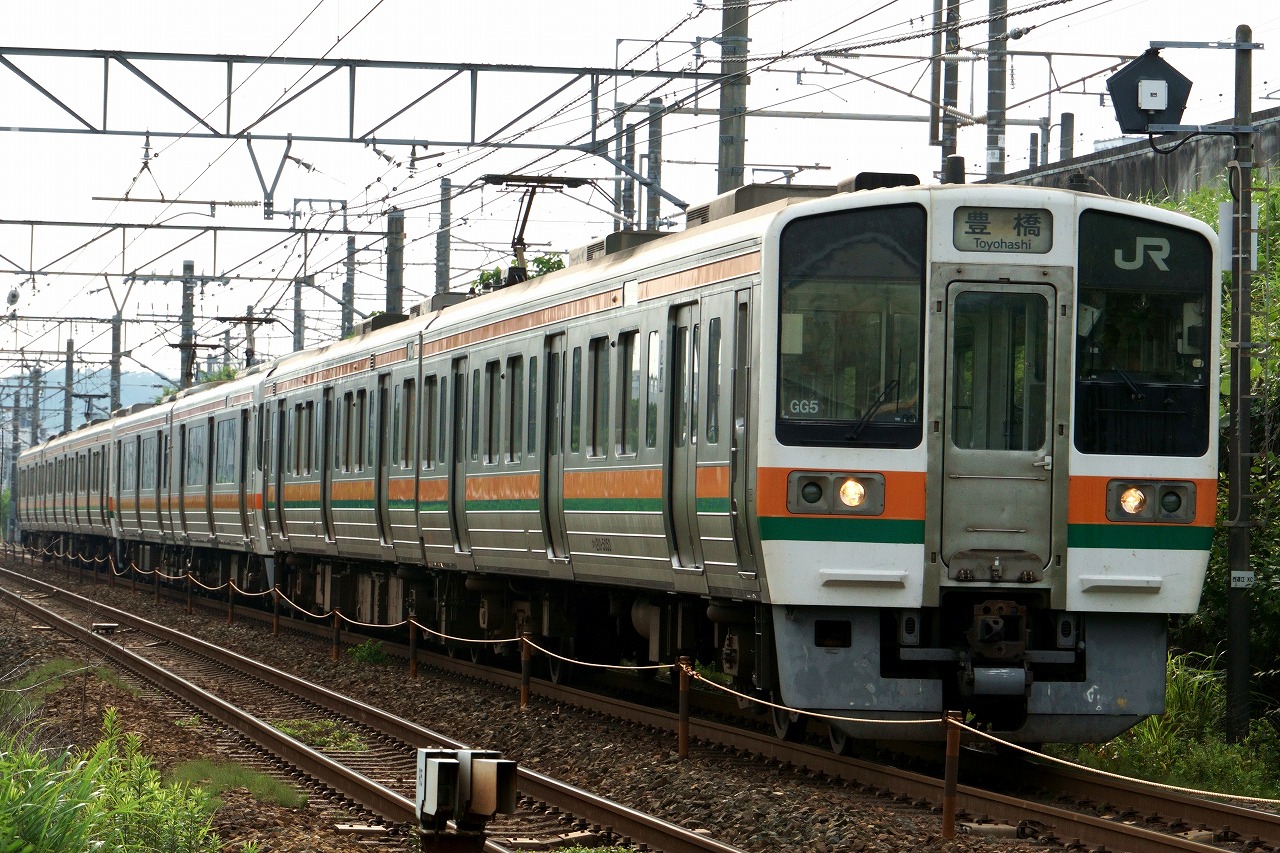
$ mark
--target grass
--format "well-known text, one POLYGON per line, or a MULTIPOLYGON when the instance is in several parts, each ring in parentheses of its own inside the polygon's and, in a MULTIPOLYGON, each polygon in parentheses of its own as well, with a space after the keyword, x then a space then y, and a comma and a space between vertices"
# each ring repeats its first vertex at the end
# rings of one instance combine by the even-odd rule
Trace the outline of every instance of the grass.
MULTIPOLYGON (((47 696, 86 674, 85 663, 67 658, 56 658, 39 664, 19 677, 4 684, 5 692, 0 693, 0 721, 20 723, 29 719, 41 708, 47 696)), ((88 674, 117 688, 130 695, 136 695, 136 689, 120 680, 116 673, 106 667, 94 667, 87 670, 88 674)))
POLYGON ((181 764, 171 771, 170 778, 173 782, 199 788, 211 796, 216 796, 228 790, 240 788, 247 789, 256 800, 289 808, 304 808, 307 803, 307 797, 292 786, 240 764, 196 760, 181 764))
POLYGON ((368 746, 362 741, 357 733, 351 731, 337 721, 327 719, 322 720, 294 719, 276 721, 271 724, 283 733, 312 747, 323 750, 356 751, 364 751, 368 746))
POLYGON ((1280 783, 1274 769, 1280 765, 1280 734, 1273 714, 1253 721, 1248 736, 1239 743, 1228 743, 1221 726, 1227 704, 1223 674, 1212 667, 1213 661, 1199 655, 1187 654, 1169 657, 1166 687, 1166 712, 1163 716, 1149 717, 1119 737, 1100 745, 1054 746, 1050 754, 1096 768, 1171 785, 1235 795, 1270 798, 1280 797, 1280 783))
POLYGON ((368 639, 362 643, 348 648, 347 653, 354 660, 361 663, 373 665, 382 665, 390 662, 390 656, 383 648, 383 642, 372 639, 368 639))

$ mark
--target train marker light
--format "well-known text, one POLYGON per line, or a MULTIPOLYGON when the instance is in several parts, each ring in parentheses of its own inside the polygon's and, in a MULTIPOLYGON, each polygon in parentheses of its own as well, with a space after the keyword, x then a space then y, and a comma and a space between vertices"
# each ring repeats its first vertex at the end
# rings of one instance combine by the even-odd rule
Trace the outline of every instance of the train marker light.
POLYGON ((1142 512, 1146 508, 1147 500, 1145 493, 1141 489, 1134 487, 1130 487, 1123 492, 1120 497, 1120 506, 1127 513, 1131 515, 1136 515, 1142 512))
POLYGON ((801 496, 807 503, 814 504, 820 502, 823 496, 823 491, 821 486, 815 482, 810 482, 805 484, 801 489, 801 496))
POLYGON ((1160 498, 1160 505, 1164 512, 1172 514, 1177 512, 1181 509, 1183 501, 1181 495, 1175 491, 1165 491, 1160 498))
POLYGON ((840 501, 847 507, 854 508, 861 506, 866 501, 866 489, 857 479, 847 479, 841 483, 838 493, 840 501))

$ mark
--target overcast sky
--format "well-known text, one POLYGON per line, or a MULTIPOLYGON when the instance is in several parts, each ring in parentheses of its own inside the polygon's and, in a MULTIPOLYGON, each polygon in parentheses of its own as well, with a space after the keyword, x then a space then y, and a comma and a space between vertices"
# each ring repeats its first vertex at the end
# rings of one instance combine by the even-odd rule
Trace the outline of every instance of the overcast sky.
MULTIPOLYGON (((191 259, 198 274, 250 277, 205 287, 196 308, 199 341, 220 343, 225 325, 212 317, 272 309, 285 322, 259 332, 258 353, 277 356, 291 349, 292 277, 311 271, 331 294, 340 292, 345 239, 298 240, 289 236, 287 216, 264 222, 261 207, 207 207, 93 200, 94 196, 261 202, 262 194, 246 144, 194 139, 154 139, 146 171, 139 137, 0 133, 0 219, 11 220, 275 226, 282 233, 192 238, 191 232, 135 232, 92 242, 95 230, 0 225, 0 293, 16 290, 18 315, 68 320, 0 323, 0 348, 28 350, 28 364, 74 337, 83 363, 106 388, 107 327, 72 318, 107 318, 125 291, 123 273, 176 274, 191 259), (4 270, 48 270, 33 278, 4 270)), ((721 21, 720 3, 685 0, 438 3, 421 0, 222 0, 218 3, 61 0, 55 3, 5 3, 4 46, 559 66, 581 66, 719 70, 715 43, 721 21)), ((391 203, 406 210, 406 306, 432 292, 440 177, 466 188, 482 174, 524 171, 601 179, 596 187, 539 196, 525 235, 534 253, 566 250, 612 230, 610 165, 578 154, 432 147, 434 157, 410 172, 407 149, 385 147, 391 162, 364 146, 296 142, 287 161, 275 194, 277 210, 300 210, 299 225, 340 228, 341 218, 304 199, 345 200, 355 230, 381 232, 391 203)), ((1069 0, 1010 3, 1009 27, 1030 28, 1010 49, 1060 55, 1013 57, 1009 96, 1011 120, 1076 115, 1076 154, 1118 134, 1110 103, 1101 104, 1105 73, 1044 97, 1045 90, 1100 71, 1117 60, 1064 53, 1139 55, 1153 41, 1231 40, 1239 23, 1268 48, 1254 55, 1254 109, 1280 106, 1280 7, 1260 0, 1069 0)), ((781 0, 751 4, 749 109, 922 116, 928 94, 930 0, 781 0), (899 92, 825 65, 812 52, 839 48, 879 55, 837 59, 839 66, 888 84, 899 92)), ((940 157, 923 122, 748 118, 747 181, 769 182, 800 166, 797 183, 834 183, 861 170, 910 171, 933 183, 940 157)), ((454 199, 453 285, 509 259, 519 197, 508 190, 474 188, 454 199)), ((682 201, 696 203, 715 195, 718 133, 713 116, 671 115, 665 121, 663 185, 682 201)), ((125 307, 127 342, 134 358, 172 377, 177 371, 179 287, 154 280, 134 284, 125 307)), ((1162 55, 1195 83, 1184 123, 1213 124, 1232 115, 1234 55, 1230 50, 1168 49, 1162 55)), ((96 122, 102 112, 102 62, 12 60, 67 104, 96 122)), ((586 83, 580 83, 502 133, 528 141, 567 143, 590 129, 586 83)), ((566 80, 528 75, 481 78, 477 126, 496 131, 566 80)), ((110 125, 135 130, 175 125, 175 109, 116 67, 110 73, 110 125)), ((394 128, 407 138, 465 139, 467 86, 454 84, 403 117, 394 128)), ((345 74, 271 120, 270 132, 345 132, 345 74)), ((317 78, 302 68, 239 69, 236 118, 245 120, 317 78)), ((0 67, 0 126, 70 126, 69 120, 6 68, 0 67)), ((193 64, 153 63, 143 70, 201 111, 218 111, 226 79, 193 64)), ((359 311, 382 308, 384 243, 372 235, 360 238, 359 311)), ((358 105, 370 115, 385 115, 430 86, 409 91, 372 74, 359 78, 358 105)), ((308 346, 337 336, 337 304, 314 292, 307 295, 308 346)), ((963 61, 958 109, 978 115, 985 111, 986 64, 963 61)), ((624 102, 652 94, 669 104, 691 92, 691 82, 641 80, 622 87, 615 96, 624 102)), ((1030 127, 1011 126, 1007 136, 1007 172, 1027 167, 1030 127)), ((985 127, 960 131, 960 149, 973 173, 984 168, 985 127)), ((961 30, 965 61, 987 46, 984 22, 961 30)), ((262 141, 254 147, 269 183, 285 146, 262 141)), ((987 0, 962 2, 962 23, 986 16, 987 0)), ((1050 135, 1050 159, 1056 159, 1060 141, 1056 125, 1050 135)), ((604 110, 616 101, 611 84, 599 99, 604 110)), ((662 215, 678 221, 679 208, 664 203, 662 215)), ((61 365, 46 355, 42 366, 61 375, 61 365)), ((715 108, 714 92, 698 105, 715 108)))

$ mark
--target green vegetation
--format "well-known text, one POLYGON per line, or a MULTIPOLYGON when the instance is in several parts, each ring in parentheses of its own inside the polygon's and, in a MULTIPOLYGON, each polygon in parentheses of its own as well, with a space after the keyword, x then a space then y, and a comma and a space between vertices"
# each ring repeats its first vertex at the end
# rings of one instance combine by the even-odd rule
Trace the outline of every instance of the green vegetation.
POLYGON ((307 802, 306 796, 294 787, 259 772, 238 764, 199 760, 184 763, 170 772, 170 779, 176 783, 198 788, 212 796, 216 796, 228 790, 240 788, 247 789, 256 800, 289 808, 304 808, 307 802))
POLYGON ((390 657, 383 647, 382 642, 372 639, 368 639, 362 643, 348 648, 347 652, 356 662, 372 665, 382 665, 390 662, 390 657))
POLYGON ((295 719, 276 721, 272 724, 281 732, 312 747, 322 750, 363 751, 368 748, 356 732, 350 731, 340 722, 328 719, 320 720, 295 719))
POLYGON ((6 692, 0 693, 0 723, 18 728, 40 709, 49 694, 65 686, 68 680, 87 674, 106 682, 131 695, 137 694, 135 689, 121 681, 116 673, 104 667, 86 668, 83 663, 64 658, 58 658, 47 661, 33 668, 12 682, 5 685, 6 692))
POLYGON ((114 708, 105 713, 102 740, 90 752, 52 754, 16 737, 0 744, 0 837, 3 853, 61 853, 65 851, 106 850, 128 853, 163 850, 172 853, 216 853, 221 845, 210 827, 212 804, 201 792, 182 785, 166 785, 142 751, 139 736, 124 733, 114 708))
MULTIPOLYGON (((528 277, 532 279, 565 268, 564 260, 560 255, 552 254, 545 254, 528 259, 528 277)), ((506 280, 503 268, 499 265, 490 270, 482 270, 471 284, 472 290, 481 291, 503 286, 506 280)), ((508 266, 514 265, 514 259, 508 262, 508 266)))
POLYGON ((1280 734, 1269 719, 1254 720, 1248 737, 1238 744, 1227 743, 1222 727, 1225 705, 1225 686, 1222 672, 1210 668, 1213 662, 1193 653, 1169 657, 1166 696, 1167 710, 1163 716, 1147 718, 1125 734, 1105 744, 1074 747, 1051 747, 1051 754, 1092 767, 1157 782, 1202 790, 1269 798, 1280 797, 1280 783, 1273 768, 1280 766, 1280 734))

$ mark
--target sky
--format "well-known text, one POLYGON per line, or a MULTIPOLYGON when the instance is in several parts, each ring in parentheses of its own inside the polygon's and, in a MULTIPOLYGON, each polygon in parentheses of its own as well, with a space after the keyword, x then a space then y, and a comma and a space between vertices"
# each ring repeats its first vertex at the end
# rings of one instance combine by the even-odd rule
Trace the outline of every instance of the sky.
MULTIPOLYGON (((18 133, 0 131, 0 221, 212 225, 278 229, 276 233, 202 235, 193 231, 119 231, 0 223, 0 286, 18 319, 0 320, 0 375, 38 363, 61 382, 61 350, 73 338, 86 391, 106 391, 110 328, 100 322, 121 302, 126 320, 126 370, 152 370, 158 385, 178 372, 179 276, 185 259, 210 280, 197 294, 197 341, 220 344, 228 324, 215 317, 269 312, 281 321, 257 329, 257 353, 271 358, 292 350, 292 277, 312 273, 319 288, 304 292, 308 346, 336 339, 345 240, 340 234, 302 238, 283 215, 266 222, 261 207, 224 205, 263 199, 246 143, 189 138, 144 140, 133 136, 18 133), (220 201, 217 208, 176 202, 220 201)), ((3 46, 574 67, 718 71, 719 0, 648 0, 644 3, 482 0, 457 5, 415 0, 222 0, 218 4, 142 0, 62 0, 57 3, 6 3, 3 46)), ((433 292, 441 177, 454 185, 451 284, 463 288, 480 270, 509 264, 520 193, 479 183, 483 174, 514 173, 592 178, 590 186, 537 195, 525 234, 531 254, 564 252, 612 231, 613 166, 579 152, 432 146, 411 170, 407 148, 294 141, 275 192, 276 210, 295 210, 300 227, 340 229, 342 203, 358 236, 357 312, 384 308, 386 211, 393 205, 405 211, 405 305, 413 305, 433 292)), ((1049 159, 1058 159, 1061 112, 1075 114, 1075 154, 1120 136, 1105 88, 1105 69, 1159 41, 1231 41, 1239 23, 1254 29, 1253 108, 1280 107, 1280 7, 1259 0, 1010 0, 1008 26, 1027 31, 1013 40, 1008 99, 1011 121, 1050 119, 1049 159)), ((866 116, 921 117, 928 107, 931 0, 751 0, 747 109, 866 116)), ((941 157, 922 121, 748 116, 746 150, 747 182, 835 183, 864 170, 911 172, 934 184, 941 157)), ((561 145, 590 131, 587 85, 575 84, 526 117, 520 115, 568 78, 481 74, 476 122, 481 137, 516 120, 500 137, 561 145)), ((698 99, 699 115, 669 115, 664 121, 662 184, 671 194, 692 205, 715 196, 718 134, 711 91, 698 99)), ((1231 50, 1169 48, 1161 56, 1194 82, 1184 124, 1218 124, 1233 113, 1234 57, 1231 50)), ((12 62, 81 114, 96 120, 102 113, 102 61, 13 56, 12 62)), ((466 86, 455 81, 388 127, 404 138, 465 141, 469 117, 466 86)), ((318 78, 315 69, 241 66, 236 81, 234 126, 247 122, 318 78)), ((346 83, 341 74, 260 126, 263 133, 345 133, 346 83)), ((985 110, 988 0, 964 0, 962 19, 959 111, 980 116, 985 110)), ((117 66, 109 72, 110 126, 135 130, 193 124, 117 66)), ((200 110, 220 117, 226 74, 192 63, 140 63, 141 69, 200 110)), ((68 125, 68 120, 9 69, 0 66, 0 128, 68 125)), ((361 116, 385 116, 444 76, 362 73, 357 89, 361 116)), ((649 78, 600 89, 603 116, 616 102, 687 99, 693 83, 649 78)), ((979 125, 960 129, 959 147, 974 178, 984 169, 986 129, 979 125)), ((1014 124, 1006 132, 1006 172, 1027 168, 1032 127, 1014 124)), ((281 160, 283 142, 254 145, 268 184, 281 160)), ((684 227, 679 208, 665 202, 660 213, 672 229, 684 227)), ((234 360, 243 359, 243 327, 232 326, 234 360)))

